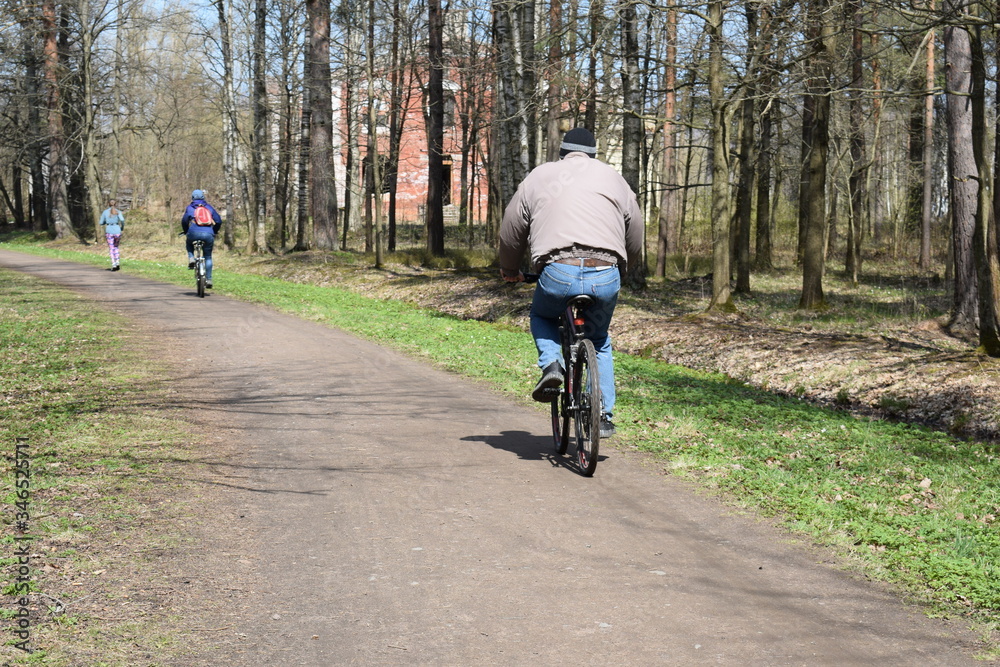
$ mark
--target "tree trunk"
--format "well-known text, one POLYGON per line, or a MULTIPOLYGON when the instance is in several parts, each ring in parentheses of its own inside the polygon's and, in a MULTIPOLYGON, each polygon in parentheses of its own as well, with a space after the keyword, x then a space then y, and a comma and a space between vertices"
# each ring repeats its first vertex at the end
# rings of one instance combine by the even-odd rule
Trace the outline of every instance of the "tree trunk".
MULTIPOLYGON (((644 135, 641 90, 639 86, 639 52, 636 7, 633 0, 622 0, 619 5, 621 20, 623 58, 622 83, 624 106, 622 148, 622 175, 638 198, 640 194, 641 168, 641 151, 644 135)), ((644 261, 637 265, 628 267, 627 281, 634 288, 643 288, 646 283, 646 269, 644 261)), ((643 236, 645 239, 645 227, 643 223, 643 236)))
POLYGON ((42 6, 43 19, 44 61, 45 78, 47 85, 47 100, 49 147, 49 187, 48 192, 49 232, 52 237, 59 240, 77 236, 71 224, 68 195, 68 169, 66 161, 66 139, 64 135, 63 120, 61 81, 63 69, 58 43, 58 33, 55 0, 44 0, 42 6))
POLYGON ((768 50, 765 54, 760 44, 770 44, 775 38, 776 20, 769 6, 765 3, 760 9, 759 20, 763 27, 763 37, 756 40, 759 60, 756 69, 757 74, 755 87, 756 99, 753 111, 760 120, 759 143, 755 152, 756 188, 756 232, 754 240, 754 255, 752 265, 756 270, 769 272, 773 270, 772 235, 772 166, 773 162, 772 147, 773 123, 776 108, 780 103, 775 87, 775 73, 777 66, 778 56, 768 50))
MULTIPOLYGON (((934 30, 930 29, 927 40, 926 53, 923 135, 922 169, 921 242, 919 264, 922 271, 929 271, 931 266, 932 199, 934 178, 933 165, 935 62, 935 41, 934 30)), ((934 11, 934 1, 928 0, 928 10, 932 15, 934 11)))
POLYGON ((25 25, 24 49, 26 68, 25 78, 28 126, 31 137, 29 148, 30 191, 29 200, 29 215, 33 232, 40 232, 46 229, 48 220, 44 171, 44 162, 46 147, 43 140, 44 134, 40 110, 43 106, 42 91, 44 87, 44 69, 40 68, 34 45, 29 37, 31 30, 25 25))
MULTIPOLYGON (((972 141, 979 183, 975 224, 974 248, 977 270, 978 294, 979 335, 980 348, 989 356, 1000 357, 1000 249, 998 245, 997 221, 994 206, 986 124, 986 66, 981 25, 970 26, 972 62, 971 66, 972 90, 971 101, 973 118, 972 141)), ((1000 149, 1000 138, 996 138, 996 145, 1000 149)), ((994 151, 994 161, 999 154, 994 151)))
POLYGON ((519 56, 514 23, 515 13, 511 7, 511 0, 501 0, 496 3, 494 15, 494 27, 497 56, 497 86, 494 141, 494 148, 490 156, 494 169, 493 173, 499 199, 493 203, 501 212, 513 196, 516 189, 527 173, 527 142, 521 97, 519 56))
POLYGON ((265 80, 266 42, 266 0, 256 0, 254 23, 254 33, 252 63, 253 76, 252 97, 252 117, 253 131, 251 141, 251 169, 253 181, 252 193, 254 200, 251 206, 251 222, 248 249, 250 253, 257 253, 266 249, 267 245, 265 224, 266 208, 264 154, 266 139, 267 93, 265 80))
POLYGON ((826 307, 822 286, 825 262, 827 219, 827 202, 826 191, 832 59, 831 45, 833 29, 828 15, 829 9, 827 0, 814 0, 812 17, 817 23, 815 32, 819 37, 807 64, 810 74, 808 95, 813 99, 813 121, 811 131, 811 147, 806 169, 802 180, 806 187, 806 201, 799 204, 806 210, 802 258, 803 286, 798 308, 805 310, 820 310, 826 307))
POLYGON ((585 127, 596 135, 597 119, 598 59, 599 53, 597 48, 603 19, 603 0, 591 0, 589 7, 589 25, 590 29, 587 89, 587 95, 585 105, 585 127))
POLYGON ((732 300, 730 281, 729 204, 730 196, 728 180, 729 175, 726 106, 723 76, 723 0, 711 0, 708 6, 709 18, 708 29, 710 42, 709 47, 709 93, 712 118, 712 196, 711 205, 713 252, 712 298, 708 310, 734 311, 735 306, 732 300))
POLYGON ((81 105, 83 109, 82 143, 84 167, 84 177, 86 193, 86 214, 92 225, 96 242, 101 242, 104 235, 99 223, 103 197, 98 167, 99 157, 97 148, 95 118, 94 63, 95 48, 94 39, 97 31, 92 23, 91 6, 87 1, 79 4, 80 36, 80 64, 82 80, 82 94, 81 105))
POLYGON ((735 293, 746 295, 751 292, 750 281, 751 259, 750 248, 751 236, 754 172, 756 160, 754 140, 755 125, 754 118, 754 98, 751 92, 741 103, 742 116, 740 138, 740 169, 736 199, 736 246, 735 250, 736 266, 736 280, 735 293))
POLYGON ((293 37, 297 32, 296 24, 298 16, 296 8, 287 3, 282 3, 279 15, 280 35, 279 39, 281 88, 280 121, 275 189, 276 213, 278 217, 278 243, 281 250, 287 250, 289 239, 289 220, 292 188, 291 183, 295 136, 294 121, 296 98, 294 94, 294 70, 297 59, 293 37))
POLYGON ((758 153, 756 189, 756 226, 754 267, 759 271, 772 271, 774 267, 772 251, 772 218, 771 214, 772 198, 772 151, 771 147, 773 128, 774 106, 779 102, 769 94, 762 102, 763 110, 760 116, 761 120, 760 133, 760 147, 758 153))
POLYGON ((234 163, 237 141, 236 135, 235 102, 232 44, 229 15, 231 5, 224 0, 216 0, 216 7, 218 15, 220 34, 220 41, 223 63, 223 116, 222 121, 223 143, 223 171, 225 192, 223 193, 225 213, 223 231, 223 238, 226 248, 232 250, 235 246, 235 217, 234 213, 235 187, 234 163))
POLYGON ((758 86, 754 80, 759 69, 758 16, 756 5, 748 2, 745 7, 748 47, 751 63, 748 69, 748 79, 741 105, 740 164, 736 205, 736 216, 737 226, 735 256, 736 260, 736 294, 750 294, 751 252, 750 254, 754 172, 756 166, 755 125, 755 104, 758 86))
POLYGON ((428 90, 428 185, 426 215, 428 251, 437 256, 444 255, 443 184, 443 124, 444 120, 443 69, 443 19, 440 0, 428 0, 429 31, 429 62, 430 68, 428 90))
POLYGON ((535 99, 536 77, 538 59, 535 53, 535 0, 518 0, 520 18, 518 23, 520 44, 518 51, 521 56, 521 78, 520 95, 524 132, 523 136, 526 140, 524 147, 527 153, 526 172, 537 166, 537 129, 538 123, 535 99))
MULTIPOLYGON (((952 213, 952 240, 954 263, 954 293, 949 327, 955 331, 974 332, 978 325, 978 290, 973 248, 978 187, 976 179, 978 171, 973 150, 969 140, 973 136, 972 123, 971 41, 967 26, 949 24, 944 29, 946 67, 947 115, 950 209, 952 213)), ((948 14, 957 17, 968 9, 968 0, 947 0, 944 7, 948 14)))
POLYGON ((863 17, 860 0, 850 0, 849 9, 853 25, 852 36, 852 80, 849 93, 850 137, 850 150, 852 169, 849 179, 850 206, 847 233, 845 271, 853 285, 858 285, 861 267, 861 241, 863 234, 866 174, 868 168, 865 164, 865 143, 864 112, 862 96, 864 57, 863 50, 863 17))
POLYGON ((866 192, 868 196, 868 205, 866 209, 867 220, 870 227, 869 231, 877 244, 881 243, 884 235, 883 230, 884 188, 882 188, 880 179, 876 178, 872 186, 873 175, 880 174, 882 166, 882 154, 879 131, 882 123, 883 97, 883 88, 881 58, 877 57, 881 51, 879 34, 876 32, 870 35, 870 50, 873 55, 871 59, 872 83, 872 123, 875 129, 875 135, 872 142, 871 151, 871 162, 866 175, 866 192))
POLYGON ((312 42, 311 20, 307 20, 305 30, 304 43, 308 46, 304 55, 303 74, 302 109, 300 120, 297 223, 295 251, 304 251, 309 250, 311 243, 309 207, 310 197, 310 153, 311 139, 310 135, 312 98, 310 74, 312 68, 310 63, 311 51, 308 47, 312 42))
POLYGON ((401 138, 399 128, 403 114, 400 107, 402 102, 402 80, 399 51, 399 42, 401 38, 402 26, 399 0, 393 0, 392 19, 392 34, 390 62, 390 90, 388 168, 387 178, 389 193, 387 248, 388 252, 394 252, 396 248, 396 195, 398 167, 401 138))
POLYGON ((815 109, 816 99, 814 95, 806 94, 803 99, 803 107, 800 152, 800 174, 798 194, 798 235, 796 251, 796 264, 802 264, 807 226, 808 208, 808 187, 807 172, 814 140, 812 133, 815 127, 815 109))
POLYGON ((312 199, 311 209, 317 249, 334 250, 337 242, 337 209, 332 141, 333 122, 332 113, 332 90, 329 55, 330 29, 330 4, 324 0, 307 0, 306 6, 311 28, 311 38, 309 49, 311 100, 310 150, 311 166, 310 170, 312 199))
POLYGON ((678 249, 677 197, 676 128, 675 122, 676 106, 677 11, 675 0, 668 0, 667 9, 666 56, 664 70, 664 93, 663 158, 661 176, 663 190, 660 198, 659 225, 655 274, 659 278, 665 278, 667 256, 677 253, 678 249))
POLYGON ((368 83, 368 159, 372 177, 372 194, 374 204, 375 266, 380 269, 384 263, 384 251, 385 247, 383 213, 383 177, 377 132, 378 127, 377 116, 378 107, 375 92, 375 80, 379 73, 376 69, 375 36, 375 0, 369 0, 368 8, 367 56, 366 61, 367 69, 366 76, 368 83))
POLYGON ((562 30, 561 21, 562 0, 551 0, 549 18, 550 45, 548 55, 548 77, 549 83, 546 97, 547 102, 546 141, 546 161, 554 161, 558 160, 562 131, 560 123, 562 115, 562 104, 563 96, 560 82, 563 75, 563 60, 560 35, 562 30))
MULTIPOLYGON (((359 86, 362 78, 359 64, 360 36, 356 34, 354 13, 359 9, 351 3, 345 3, 343 7, 347 46, 344 54, 347 76, 344 84, 345 94, 347 138, 347 160, 345 182, 345 216, 341 248, 347 250, 347 230, 361 230, 363 222, 362 208, 364 201, 364 187, 361 176, 363 162, 360 147, 361 121, 359 86)), ((364 248, 365 252, 372 252, 372 237, 366 226, 364 237, 365 243, 364 248)))
POLYGON ((114 77, 112 96, 113 104, 111 126, 113 149, 111 160, 112 164, 112 173, 109 185, 111 198, 118 199, 122 157, 121 133, 122 119, 121 109, 124 105, 125 94, 124 71, 124 50, 125 46, 124 33, 125 27, 130 21, 131 6, 127 10, 124 0, 117 0, 117 20, 115 36, 114 77))

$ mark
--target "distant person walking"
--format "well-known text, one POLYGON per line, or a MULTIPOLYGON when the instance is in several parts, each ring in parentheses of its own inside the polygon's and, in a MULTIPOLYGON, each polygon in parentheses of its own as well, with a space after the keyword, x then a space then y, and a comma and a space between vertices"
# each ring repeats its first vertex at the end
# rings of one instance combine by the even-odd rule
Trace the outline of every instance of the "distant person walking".
POLYGON ((109 207, 102 212, 99 224, 104 228, 105 234, 109 249, 110 257, 112 264, 110 271, 119 271, 120 256, 119 249, 121 237, 124 228, 125 218, 123 214, 117 207, 116 199, 112 199, 108 201, 109 207))
POLYGON ((204 191, 197 189, 192 192, 192 201, 187 207, 181 221, 182 230, 186 237, 186 248, 188 255, 188 268, 193 269, 195 265, 194 250, 193 244, 195 240, 202 240, 205 260, 206 287, 212 288, 212 270, 213 266, 212 255, 215 237, 221 228, 222 220, 219 214, 205 199, 204 191))

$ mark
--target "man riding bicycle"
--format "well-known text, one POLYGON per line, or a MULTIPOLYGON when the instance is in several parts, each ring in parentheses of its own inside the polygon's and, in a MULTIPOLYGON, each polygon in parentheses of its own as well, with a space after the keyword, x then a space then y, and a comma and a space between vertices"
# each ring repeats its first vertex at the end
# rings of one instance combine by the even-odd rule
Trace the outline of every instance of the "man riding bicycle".
POLYGON ((532 394, 535 401, 552 401, 552 393, 545 390, 561 386, 563 379, 559 323, 570 296, 589 294, 596 302, 588 310, 586 335, 596 348, 603 406, 600 437, 609 437, 614 434, 613 412, 616 401, 611 341, 608 330, 617 301, 622 276, 628 264, 642 262, 643 217, 634 192, 615 169, 596 159, 596 142, 592 133, 583 127, 569 130, 561 143, 559 161, 542 164, 529 173, 506 208, 500 231, 499 258, 502 278, 510 283, 524 280, 519 267, 525 251, 530 247, 531 265, 539 274, 530 314, 530 326, 538 351, 542 375, 532 394))

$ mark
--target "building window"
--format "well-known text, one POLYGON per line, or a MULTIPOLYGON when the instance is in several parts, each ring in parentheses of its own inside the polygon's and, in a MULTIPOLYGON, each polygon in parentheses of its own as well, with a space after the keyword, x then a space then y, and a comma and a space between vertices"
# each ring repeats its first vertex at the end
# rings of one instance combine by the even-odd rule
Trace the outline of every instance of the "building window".
POLYGON ((442 157, 442 193, 443 205, 448 206, 452 204, 452 173, 453 159, 449 154, 442 157))

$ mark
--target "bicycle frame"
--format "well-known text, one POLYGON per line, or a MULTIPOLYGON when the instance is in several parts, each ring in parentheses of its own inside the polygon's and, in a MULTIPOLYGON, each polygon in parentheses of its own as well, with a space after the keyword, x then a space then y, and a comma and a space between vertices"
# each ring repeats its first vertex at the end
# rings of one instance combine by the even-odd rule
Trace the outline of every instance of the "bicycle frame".
MULTIPOLYGON (((561 319, 559 328, 565 377, 550 405, 554 446, 560 456, 566 454, 570 440, 570 421, 574 421, 577 460, 583 476, 593 476, 597 464, 600 438, 601 396, 595 349, 585 332, 586 321, 584 311, 595 303, 594 298, 584 293, 569 298, 561 319)), ((525 281, 537 282, 538 274, 525 274, 525 281)))
POLYGON ((583 311, 594 302, 587 295, 579 295, 571 299, 564 312, 560 328, 562 339, 563 356, 566 363, 565 392, 568 394, 569 409, 578 409, 575 401, 578 394, 575 390, 580 381, 577 361, 581 342, 585 337, 583 329, 585 322, 583 311))
POLYGON ((195 259, 195 275, 197 295, 202 298, 205 296, 206 274, 204 251, 204 242, 201 240, 194 240, 192 243, 195 259))

